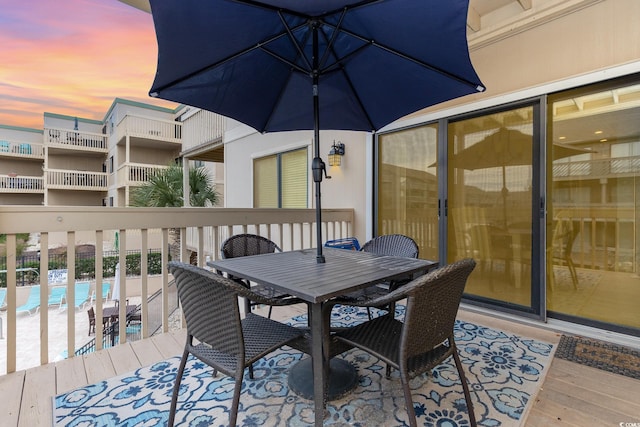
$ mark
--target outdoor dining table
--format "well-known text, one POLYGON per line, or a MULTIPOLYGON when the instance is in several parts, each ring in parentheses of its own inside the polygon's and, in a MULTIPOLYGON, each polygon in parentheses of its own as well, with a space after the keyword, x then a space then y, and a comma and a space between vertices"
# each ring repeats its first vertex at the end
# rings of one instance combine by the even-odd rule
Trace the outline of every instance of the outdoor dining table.
MULTIPOLYGON (((109 307, 104 307, 102 315, 103 320, 103 324, 109 322, 115 322, 119 317, 119 306, 111 306, 109 307)), ((138 307, 134 304, 128 304, 125 311, 128 318, 136 309, 138 307)))
POLYGON ((308 249, 211 261, 206 264, 213 269, 271 287, 304 300, 309 305, 313 386, 313 395, 315 410, 315 426, 322 426, 327 398, 327 386, 329 375, 329 351, 328 347, 330 330, 329 319, 323 317, 322 313, 324 304, 331 299, 390 279, 423 274, 438 265, 433 261, 412 258, 381 256, 366 252, 339 249, 325 248, 325 263, 317 263, 315 249, 308 249))
MULTIPOLYGON (((104 307, 102 312, 103 326, 111 326, 111 334, 110 332, 111 344, 114 345, 115 343, 115 337, 117 334, 117 323, 119 316, 119 306, 111 306, 109 307, 104 307)), ((126 318, 127 318, 136 311, 137 307, 135 304, 127 304, 126 307, 126 318)))

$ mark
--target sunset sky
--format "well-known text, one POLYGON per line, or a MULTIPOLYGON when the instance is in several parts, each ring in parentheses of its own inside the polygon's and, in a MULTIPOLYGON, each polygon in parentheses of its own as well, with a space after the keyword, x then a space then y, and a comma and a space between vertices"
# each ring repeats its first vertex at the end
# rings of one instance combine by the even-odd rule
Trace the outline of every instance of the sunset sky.
POLYGON ((155 74, 157 47, 151 15, 115 0, 0 0, 0 125, 17 126, 42 129, 44 112, 101 120, 116 97, 173 108, 178 104, 150 98, 148 92, 155 74))

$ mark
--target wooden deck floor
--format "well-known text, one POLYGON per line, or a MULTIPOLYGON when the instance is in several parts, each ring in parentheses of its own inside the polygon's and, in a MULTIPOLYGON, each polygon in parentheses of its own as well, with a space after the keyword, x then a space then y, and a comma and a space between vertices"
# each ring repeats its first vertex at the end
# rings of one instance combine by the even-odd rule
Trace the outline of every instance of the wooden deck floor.
MULTIPOLYGON (((3 416, 1 426, 16 427, 52 426, 52 398, 56 395, 84 385, 91 384, 181 354, 184 345, 185 331, 180 330, 125 344, 117 347, 0 377, 0 412, 3 416)), ((542 426, 617 426, 621 423, 640 423, 640 381, 631 379, 555 358, 542 388, 526 418, 525 426, 537 427, 542 426)), ((479 314, 461 311, 460 318, 530 337, 557 343, 559 334, 520 324, 496 319, 479 314)), ((282 317, 292 315, 277 309, 282 317)))

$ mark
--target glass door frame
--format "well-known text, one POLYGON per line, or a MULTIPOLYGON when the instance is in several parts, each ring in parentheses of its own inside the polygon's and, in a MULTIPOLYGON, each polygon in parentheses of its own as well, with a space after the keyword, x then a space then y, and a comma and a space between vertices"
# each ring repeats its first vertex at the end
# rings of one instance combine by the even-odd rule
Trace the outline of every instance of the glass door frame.
MULTIPOLYGON (((463 296, 463 301, 476 306, 541 320, 546 320, 546 276, 545 272, 546 258, 546 201, 545 197, 546 179, 546 96, 537 97, 466 113, 408 127, 431 126, 437 123, 438 203, 439 261, 447 260, 448 248, 448 160, 448 127, 449 123, 525 107, 533 108, 533 126, 531 212, 531 266, 530 271, 531 289, 530 306, 523 306, 467 294, 463 296)), ((374 177, 373 206, 373 236, 378 234, 377 226, 379 193, 378 183, 379 179, 378 161, 379 157, 379 142, 377 134, 373 146, 374 177)), ((408 128, 402 128, 391 131, 397 132, 408 128)))
MULTIPOLYGON (((532 153, 531 223, 532 237, 531 276, 531 291, 530 306, 523 310, 522 306, 513 304, 499 304, 496 300, 467 295, 462 298, 471 306, 482 307, 495 311, 510 313, 522 317, 528 317, 544 321, 548 318, 630 335, 638 337, 638 330, 616 323, 609 323, 584 317, 578 317, 555 310, 548 310, 554 305, 546 298, 551 296, 547 259, 550 256, 547 239, 553 232, 553 228, 548 228, 548 219, 552 214, 554 193, 547 187, 553 184, 553 148, 551 139, 553 135, 549 131, 552 102, 561 94, 561 98, 569 96, 574 92, 579 95, 586 89, 590 91, 639 84, 640 72, 633 74, 618 76, 603 80, 601 75, 594 81, 572 80, 553 90, 523 99, 499 105, 490 105, 484 109, 474 110, 461 109, 462 113, 447 115, 401 128, 391 129, 380 134, 392 133, 406 128, 437 124, 438 204, 438 260, 447 260, 448 246, 456 243, 448 241, 448 185, 449 173, 447 165, 448 153, 448 126, 452 121, 468 119, 520 107, 533 106, 533 131, 534 146, 532 153)), ((374 172, 372 217, 374 234, 376 233, 377 215, 378 176, 377 161, 377 133, 373 143, 374 172)))
POLYGON ((439 169, 438 176, 445 178, 440 180, 440 203, 444 208, 440 216, 441 243, 440 248, 440 260, 447 260, 448 248, 448 179, 448 124, 453 122, 460 121, 525 107, 531 107, 533 112, 533 126, 531 212, 531 267, 530 271, 531 291, 531 303, 529 307, 512 304, 469 294, 463 295, 463 301, 478 306, 541 320, 546 320, 546 308, 545 304, 546 292, 545 258, 546 238, 545 230, 546 204, 545 196, 546 180, 546 152, 545 148, 546 144, 545 134, 546 124, 546 103, 544 97, 536 97, 450 117, 440 120, 439 137, 439 169))

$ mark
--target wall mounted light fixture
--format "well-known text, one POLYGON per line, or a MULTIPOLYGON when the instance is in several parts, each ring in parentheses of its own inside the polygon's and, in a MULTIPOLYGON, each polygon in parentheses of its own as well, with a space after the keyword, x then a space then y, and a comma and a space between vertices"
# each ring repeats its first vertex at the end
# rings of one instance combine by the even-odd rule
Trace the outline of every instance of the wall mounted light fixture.
POLYGON ((328 156, 328 160, 329 166, 340 166, 342 157, 345 153, 345 147, 344 143, 334 141, 328 156))

